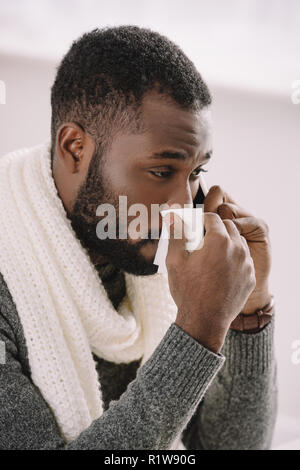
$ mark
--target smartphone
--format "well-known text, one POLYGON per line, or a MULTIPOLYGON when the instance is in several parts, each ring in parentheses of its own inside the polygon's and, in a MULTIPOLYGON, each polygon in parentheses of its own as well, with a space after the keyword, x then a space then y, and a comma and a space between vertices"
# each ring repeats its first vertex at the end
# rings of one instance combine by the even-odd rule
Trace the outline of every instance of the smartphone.
POLYGON ((199 187, 196 195, 193 201, 193 207, 196 208, 196 204, 204 204, 204 201, 205 197, 200 183, 199 182, 199 187))
MULTIPOLYGON (((196 204, 204 204, 204 200, 206 195, 208 191, 206 183, 203 177, 203 175, 202 174, 199 183, 199 187, 196 195, 193 201, 193 207, 196 208, 196 204)), ((203 236, 205 236, 206 230, 205 232, 205 227, 204 230, 203 236)), ((204 208, 203 206, 203 210, 204 212, 204 208)))

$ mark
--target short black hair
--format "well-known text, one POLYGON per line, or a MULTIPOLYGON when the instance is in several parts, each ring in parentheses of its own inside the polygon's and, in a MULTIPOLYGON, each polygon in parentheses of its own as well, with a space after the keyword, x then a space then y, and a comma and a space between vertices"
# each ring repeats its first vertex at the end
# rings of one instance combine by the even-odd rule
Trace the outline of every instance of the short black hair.
POLYGON ((52 117, 51 122, 51 153, 53 158, 57 129, 65 122, 75 122, 96 139, 103 151, 107 148, 114 131, 127 128, 139 132, 142 125, 139 112, 143 97, 149 92, 155 89, 165 98, 170 98, 185 109, 199 110, 211 103, 211 96, 207 86, 193 63, 180 48, 166 37, 149 29, 131 25, 123 25, 116 27, 107 27, 86 33, 74 42, 58 67, 56 76, 51 92, 52 117))

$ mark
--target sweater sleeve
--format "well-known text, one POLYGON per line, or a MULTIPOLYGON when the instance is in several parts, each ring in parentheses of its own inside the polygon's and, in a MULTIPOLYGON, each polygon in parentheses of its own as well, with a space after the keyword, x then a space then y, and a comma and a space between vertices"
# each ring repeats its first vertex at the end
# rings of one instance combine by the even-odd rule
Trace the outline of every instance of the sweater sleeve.
POLYGON ((221 352, 226 358, 225 366, 219 372, 183 433, 182 442, 188 450, 194 449, 261 450, 270 448, 276 419, 278 390, 277 389, 277 365, 274 353, 274 316, 267 326, 258 333, 250 334, 229 330, 221 352))
POLYGON ((181 433, 194 413, 205 392, 226 360, 222 354, 215 354, 207 350, 172 322, 160 343, 146 363, 139 369, 135 380, 131 382, 119 400, 111 402, 109 408, 73 441, 66 444, 60 434, 54 415, 40 392, 24 369, 11 321, 7 315, 0 314, 0 341, 4 342, 5 358, 2 353, 0 364, 0 449, 129 449, 168 449, 171 444, 181 433))

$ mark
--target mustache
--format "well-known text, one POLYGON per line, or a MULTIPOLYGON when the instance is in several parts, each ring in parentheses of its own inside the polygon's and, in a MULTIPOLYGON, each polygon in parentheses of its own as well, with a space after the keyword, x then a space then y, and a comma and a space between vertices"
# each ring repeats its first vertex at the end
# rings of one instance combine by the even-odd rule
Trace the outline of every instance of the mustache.
MULTIPOLYGON (((160 237, 162 232, 162 228, 160 227, 153 227, 149 229, 147 233, 143 233, 141 234, 141 238, 137 240, 135 240, 135 245, 136 247, 143 246, 149 243, 155 243, 160 237)), ((116 232, 118 233, 119 227, 117 224, 117 228, 116 232)), ((127 239, 129 240, 129 236, 127 239)))
MULTIPOLYGON (((87 220, 83 221, 82 218, 73 214, 70 218, 72 227, 75 231, 82 239, 91 243, 97 243, 98 238, 96 232, 97 222, 88 222, 87 220)), ((160 238, 162 231, 162 227, 153 227, 148 230, 147 234, 141 234, 141 238, 136 240, 134 244, 136 247, 143 246, 149 243, 154 243, 160 238)), ((121 240, 117 235, 115 239, 106 238, 106 241, 110 240, 112 244, 115 241, 126 241, 123 237, 121 240)), ((120 225, 118 222, 116 225, 116 236, 120 231, 120 225)), ((127 236, 127 241, 130 240, 127 236)))
POLYGON ((161 228, 158 232, 158 236, 156 232, 155 233, 155 237, 151 237, 151 229, 148 233, 148 238, 143 238, 136 243, 140 245, 141 246, 143 246, 148 243, 155 243, 159 239, 161 235, 162 230, 161 228))

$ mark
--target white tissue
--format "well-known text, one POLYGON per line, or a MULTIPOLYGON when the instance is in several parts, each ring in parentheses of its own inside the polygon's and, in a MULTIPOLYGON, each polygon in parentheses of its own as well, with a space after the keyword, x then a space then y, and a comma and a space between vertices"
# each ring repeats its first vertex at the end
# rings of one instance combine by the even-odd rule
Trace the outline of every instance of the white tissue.
POLYGON ((166 258, 168 250, 169 238, 169 233, 164 218, 166 214, 173 212, 180 216, 184 223, 184 233, 187 240, 185 248, 190 252, 201 248, 203 243, 203 237, 204 233, 203 226, 203 212, 202 208, 181 208, 177 209, 169 209, 161 211, 162 219, 162 230, 153 264, 158 265, 158 273, 167 273, 166 258))

